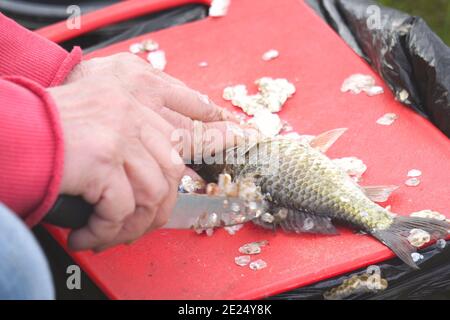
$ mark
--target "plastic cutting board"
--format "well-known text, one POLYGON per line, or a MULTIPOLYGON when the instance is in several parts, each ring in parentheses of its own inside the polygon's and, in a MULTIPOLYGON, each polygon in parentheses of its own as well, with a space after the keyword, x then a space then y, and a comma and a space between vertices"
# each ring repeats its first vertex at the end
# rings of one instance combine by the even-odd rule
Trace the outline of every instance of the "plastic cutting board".
MULTIPOLYGON (((149 38, 156 40, 166 53, 168 62, 166 72, 181 79, 190 86, 207 94, 218 104, 235 109, 220 97, 225 86, 242 83, 254 90, 253 80, 263 76, 286 78, 295 84, 298 92, 286 104, 280 115, 298 132, 304 134, 317 134, 335 128, 345 127, 349 129, 327 153, 331 157, 357 156, 369 167, 362 180, 362 185, 393 184, 401 186, 387 204, 392 205, 392 211, 403 214, 423 209, 433 209, 448 215, 450 192, 450 141, 427 121, 396 101, 382 81, 363 60, 356 55, 302 0, 239 0, 232 2, 228 15, 222 18, 211 18, 153 33, 100 50, 86 57, 91 58, 127 51, 130 44, 149 38), (340 93, 343 80, 354 73, 372 74, 385 89, 385 94, 373 97, 340 93), (407 172, 413 168, 422 170, 421 184, 416 187, 404 186, 407 172), (399 119, 391 126, 376 125, 376 119, 389 112, 399 114, 399 119), (270 62, 263 61, 260 55, 272 48, 279 50, 280 57, 270 62), (202 69, 197 65, 202 61, 208 61, 208 67, 202 69)), ((160 230, 143 237, 133 244, 120 246, 98 254, 90 252, 69 252, 96 283, 112 299, 251 299, 262 298, 342 274, 393 257, 390 250, 369 236, 356 234, 351 230, 340 227, 340 236, 291 235, 263 230, 251 225, 247 225, 233 237, 223 230, 216 231, 211 237, 197 235, 192 231, 160 230), (268 240, 269 244, 257 258, 263 258, 269 266, 265 269, 256 271, 235 265, 234 259, 241 244, 259 240, 268 240)), ((47 226, 54 237, 65 247, 67 231, 51 226, 47 226)))

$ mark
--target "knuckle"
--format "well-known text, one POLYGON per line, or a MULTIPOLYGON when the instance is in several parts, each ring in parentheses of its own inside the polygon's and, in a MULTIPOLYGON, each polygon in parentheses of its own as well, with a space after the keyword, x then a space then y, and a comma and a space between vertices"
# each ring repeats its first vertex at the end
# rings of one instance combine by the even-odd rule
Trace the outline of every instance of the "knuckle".
POLYGON ((153 78, 152 74, 143 70, 139 70, 139 71, 134 73, 132 77, 137 83, 148 84, 150 81, 150 84, 153 80, 153 78))
MULTIPOLYGON (((185 166, 182 162, 182 161, 181 157, 178 157, 180 163, 174 164, 172 169, 173 175, 174 173, 175 178, 181 178, 183 175, 185 170, 185 166)), ((174 152, 176 152, 175 150, 174 152)))
MULTIPOLYGON (((135 204, 131 201, 126 201, 121 203, 121 207, 113 213, 109 214, 108 215, 108 219, 112 226, 114 226, 119 223, 123 221, 132 214, 135 210, 135 204)), ((107 201, 111 203, 116 203, 117 201, 116 197, 117 193, 112 191, 113 188, 117 188, 119 186, 114 186, 116 187, 111 187, 110 189, 105 191, 103 195, 104 201, 107 201)))
POLYGON ((179 159, 175 160, 178 163, 174 163, 166 167, 166 171, 167 175, 170 179, 175 181, 178 183, 181 179, 185 171, 185 166, 182 161, 181 157, 178 156, 179 159))
POLYGON ((132 78, 133 76, 132 80, 136 85, 141 87, 145 85, 146 87, 150 86, 149 90, 146 92, 157 92, 161 95, 165 90, 167 85, 161 81, 161 79, 157 76, 156 76, 152 70, 147 68, 148 67, 140 67, 137 71, 133 73, 132 78))
POLYGON ((132 241, 136 239, 142 235, 144 227, 140 222, 139 220, 135 219, 133 218, 135 217, 130 217, 126 222, 123 227, 122 229, 128 236, 127 242, 128 241, 132 241))
POLYGON ((159 228, 167 224, 169 220, 169 215, 168 215, 163 212, 158 212, 154 218, 154 219, 151 225, 151 228, 159 228))
POLYGON ((168 183, 164 180, 165 181, 158 181, 158 183, 153 183, 148 189, 145 203, 143 205, 149 209, 153 209, 166 198, 169 191, 169 187, 168 183))
POLYGON ((104 135, 106 136, 101 140, 100 154, 100 158, 101 162, 112 165, 114 167, 122 164, 122 159, 124 142, 120 135, 114 132, 110 132, 104 135))
POLYGON ((222 118, 222 113, 220 109, 211 105, 207 105, 202 108, 203 117, 205 120, 206 121, 212 121, 221 120, 222 118))
POLYGON ((128 226, 127 225, 123 227, 122 232, 122 234, 125 236, 119 241, 124 244, 129 244, 137 240, 142 235, 143 231, 142 230, 141 231, 142 227, 128 226))
POLYGON ((109 91, 112 93, 110 98, 114 105, 119 108, 124 109, 129 109, 133 104, 132 99, 130 99, 129 94, 122 86, 115 86, 112 91, 110 87, 109 91))
POLYGON ((169 186, 167 182, 165 181, 162 183, 158 183, 153 193, 153 197, 154 197, 156 203, 160 203, 166 198, 169 191, 169 186))
POLYGON ((199 109, 199 113, 202 120, 207 121, 214 118, 216 116, 215 111, 214 109, 206 105, 199 99, 200 101, 198 111, 199 109))
POLYGON ((130 67, 134 67, 137 63, 141 62, 142 64, 142 59, 137 56, 133 54, 124 52, 125 53, 119 53, 114 56, 112 62, 112 66, 118 71, 123 72, 120 74, 124 75, 128 75, 133 72, 130 72, 130 67))
POLYGON ((215 105, 211 105, 211 109, 212 109, 210 113, 213 120, 223 120, 224 116, 224 110, 221 108, 215 105))
POLYGON ((154 224, 155 228, 160 228, 167 224, 169 220, 169 218, 165 216, 159 216, 155 218, 154 224))
POLYGON ((122 52, 118 53, 113 56, 118 63, 125 63, 131 61, 136 61, 136 59, 140 59, 140 58, 133 54, 128 52, 122 52))

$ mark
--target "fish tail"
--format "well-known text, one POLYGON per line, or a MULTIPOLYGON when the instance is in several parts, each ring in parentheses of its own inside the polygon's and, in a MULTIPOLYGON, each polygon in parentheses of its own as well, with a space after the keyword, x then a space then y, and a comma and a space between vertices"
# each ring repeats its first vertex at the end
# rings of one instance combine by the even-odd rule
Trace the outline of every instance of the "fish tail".
POLYGON ((435 240, 447 237, 450 229, 450 223, 435 219, 414 217, 396 216, 391 226, 383 230, 377 230, 370 232, 373 236, 382 242, 388 247, 403 261, 408 265, 415 269, 420 269, 413 260, 411 254, 416 252, 416 248, 409 242, 408 237, 411 229, 420 229, 429 233, 432 240, 435 240))

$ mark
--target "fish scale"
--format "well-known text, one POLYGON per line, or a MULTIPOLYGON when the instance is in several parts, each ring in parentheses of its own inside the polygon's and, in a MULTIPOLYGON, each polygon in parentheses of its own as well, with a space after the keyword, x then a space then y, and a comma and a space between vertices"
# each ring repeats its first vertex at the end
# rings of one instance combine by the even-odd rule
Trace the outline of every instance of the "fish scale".
MULTIPOLYGON (((345 222, 369 233, 394 251, 405 263, 414 268, 418 268, 411 255, 417 250, 406 239, 412 229, 421 229, 429 233, 434 240, 446 237, 450 226, 448 222, 426 218, 397 216, 371 200, 361 187, 357 185, 344 170, 339 167, 323 153, 346 129, 336 129, 318 136, 309 143, 305 143, 282 137, 267 139, 251 146, 239 147, 228 150, 224 170, 232 175, 235 180, 252 178, 263 194, 268 195, 267 200, 274 219, 271 223, 257 218, 254 223, 267 228, 281 227, 284 231, 303 232, 314 232, 332 234, 337 232, 330 220, 345 222), (236 162, 236 156, 241 156, 241 162, 236 162), (316 225, 309 225, 311 221, 316 225)), ((387 190, 393 191, 392 186, 385 186, 387 190)))
POLYGON ((351 179, 347 174, 322 153, 306 144, 300 144, 290 139, 280 138, 254 146, 262 148, 260 152, 261 156, 259 160, 260 165, 228 166, 228 170, 236 177, 253 176, 262 175, 256 179, 256 184, 260 186, 263 193, 269 193, 276 204, 286 208, 312 212, 316 214, 329 216, 350 223, 355 224, 366 231, 376 228, 380 229, 389 227, 393 220, 384 208, 372 202, 351 179), (267 170, 270 164, 269 160, 274 149, 278 154, 279 165, 277 170, 261 175, 262 170, 267 170), (370 218, 361 216, 360 212, 368 212, 370 218))

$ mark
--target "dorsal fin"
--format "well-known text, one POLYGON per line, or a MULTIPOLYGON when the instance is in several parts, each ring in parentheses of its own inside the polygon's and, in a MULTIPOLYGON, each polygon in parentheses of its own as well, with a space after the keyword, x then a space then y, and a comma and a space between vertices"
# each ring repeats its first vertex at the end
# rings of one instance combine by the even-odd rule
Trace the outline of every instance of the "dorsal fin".
POLYGON ((314 148, 320 151, 325 153, 339 138, 347 129, 348 128, 339 128, 337 129, 331 130, 318 135, 310 142, 310 145, 314 148))

